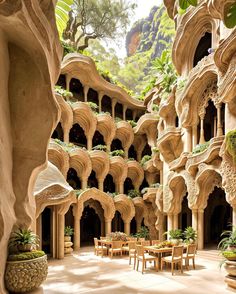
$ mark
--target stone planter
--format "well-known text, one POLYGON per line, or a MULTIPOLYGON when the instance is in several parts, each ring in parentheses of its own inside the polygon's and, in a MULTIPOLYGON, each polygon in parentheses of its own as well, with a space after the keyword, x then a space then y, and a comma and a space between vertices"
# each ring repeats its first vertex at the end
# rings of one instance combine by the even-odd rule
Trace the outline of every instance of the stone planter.
POLYGON ((236 262, 234 261, 225 261, 224 267, 225 269, 228 274, 225 278, 225 281, 228 286, 233 288, 236 289, 236 262))
POLYGON ((73 252, 73 248, 72 247, 73 243, 71 241, 71 236, 64 236, 64 253, 67 254, 71 254, 73 252))
POLYGON ((33 290, 39 287, 47 277, 48 270, 47 259, 47 255, 37 258, 28 260, 20 261, 7 261, 6 265, 5 276, 5 284, 7 289, 12 292, 17 293, 22 293, 33 290))

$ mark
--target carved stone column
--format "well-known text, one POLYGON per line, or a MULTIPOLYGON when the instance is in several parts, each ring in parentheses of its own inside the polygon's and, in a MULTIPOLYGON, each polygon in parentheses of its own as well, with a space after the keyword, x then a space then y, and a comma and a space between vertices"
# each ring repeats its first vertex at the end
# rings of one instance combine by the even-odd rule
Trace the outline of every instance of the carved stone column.
POLYGON ((81 182, 81 189, 83 190, 87 188, 87 184, 88 178, 82 177, 81 182))
POLYGON ((127 106, 125 105, 123 105, 123 120, 126 120, 126 114, 127 106))
POLYGON ((36 233, 38 236, 40 240, 39 249, 40 250, 42 250, 42 214, 40 214, 37 219, 36 222, 36 233))
POLYGON ((103 188, 104 180, 105 179, 98 178, 98 189, 102 191, 103 191, 104 187, 103 188))
POLYGON ((201 117, 200 120, 200 137, 199 144, 204 144, 205 143, 204 130, 204 117, 201 117))
POLYGON ((103 92, 99 92, 98 94, 98 98, 99 106, 98 104, 99 108, 99 113, 102 112, 102 99, 104 95, 104 93, 103 92))
POLYGON ((178 214, 174 214, 173 217, 173 229, 178 229, 178 217, 179 215, 178 214))
POLYGON ((232 224, 235 228, 236 226, 236 205, 233 205, 232 208, 232 224))
POLYGON ((202 250, 204 246, 204 211, 203 209, 199 209, 198 212, 198 233, 197 231, 198 239, 198 249, 202 250))
POLYGON ((90 137, 87 137, 87 147, 88 151, 91 151, 92 149, 92 136, 88 136, 90 137))
POLYGON ((87 102, 88 101, 88 97, 86 96, 88 96, 89 86, 85 85, 83 86, 84 96, 84 101, 87 102))
POLYGON ((66 76, 66 90, 69 91, 70 91, 70 84, 71 78, 67 73, 66 76))
POLYGON ((112 226, 112 220, 110 219, 105 219, 105 231, 106 235, 111 233, 111 232, 112 228, 111 230, 112 226))
POLYGON ((216 136, 218 137, 223 135, 222 121, 221 116, 221 112, 222 104, 220 103, 218 104, 216 104, 217 112, 217 132, 216 136))
POLYGON ((142 228, 141 227, 142 220, 137 220, 136 218, 136 232, 140 232, 138 231, 142 228))
POLYGON ((192 225, 193 229, 197 232, 198 228, 198 220, 197 222, 198 217, 198 213, 197 209, 192 209, 192 225))
POLYGON ((187 138, 186 147, 186 152, 191 152, 192 150, 192 132, 191 128, 186 128, 186 140, 187 138))
POLYGON ((130 221, 125 221, 124 224, 124 230, 125 234, 130 235, 130 221))
MULTIPOLYGON (((169 231, 173 229, 173 214, 168 214, 167 217, 167 231, 169 231)), ((169 240, 169 236, 168 234, 168 238, 169 240)))
POLYGON ((192 128, 192 149, 198 144, 197 131, 197 125, 194 125, 192 128))
POLYGON ((60 214, 59 212, 58 217, 58 228, 57 232, 58 236, 58 259, 63 259, 64 257, 64 235, 65 223, 65 219, 64 214, 60 214))
POLYGON ((117 102, 116 99, 113 98, 112 101, 112 118, 115 119, 115 107, 117 102))
POLYGON ((77 251, 79 250, 80 246, 80 216, 78 212, 78 208, 77 205, 79 204, 76 204, 73 208, 74 224, 74 250, 77 251))

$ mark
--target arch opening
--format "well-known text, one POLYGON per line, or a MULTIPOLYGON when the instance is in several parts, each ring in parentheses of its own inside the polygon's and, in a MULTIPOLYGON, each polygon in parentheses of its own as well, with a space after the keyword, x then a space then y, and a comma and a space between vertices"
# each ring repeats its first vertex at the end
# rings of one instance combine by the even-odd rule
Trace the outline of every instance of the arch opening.
POLYGON ((128 152, 128 156, 129 158, 133 158, 133 159, 137 160, 137 153, 135 149, 134 145, 131 145, 128 152))
POLYGON ((225 192, 221 188, 215 187, 213 191, 209 196, 208 200, 207 205, 204 212, 204 247, 216 248, 216 247, 219 242, 221 238, 221 233, 225 230, 230 230, 229 226, 232 222, 232 208, 226 200, 225 196, 225 192))
POLYGON ((193 66, 194 68, 200 60, 204 58, 204 57, 209 55, 208 49, 212 48, 212 34, 208 32, 205 33, 205 34, 200 40, 198 44, 194 55, 193 66))
POLYGON ((91 88, 90 88, 88 92, 87 97, 88 102, 90 102, 94 103, 98 105, 98 95, 97 91, 96 91, 91 88))
POLYGON ((96 130, 94 134, 92 142, 93 146, 94 147, 98 145, 106 145, 106 143, 105 143, 103 135, 98 131, 96 130))
POLYGON ((112 175, 108 174, 107 175, 104 181, 104 191, 107 192, 114 193, 116 189, 115 190, 115 185, 112 175))
POLYGON ((69 89, 71 93, 72 91, 73 97, 75 100, 84 102, 85 98, 84 100, 84 89, 82 84, 78 79, 72 78, 70 82, 69 89))
POLYGON ((54 139, 59 139, 60 141, 64 141, 64 134, 63 129, 61 125, 61 122, 59 122, 57 126, 53 132, 52 136, 50 136, 54 139))
POLYGON ((124 193, 127 194, 128 194, 129 189, 130 190, 133 190, 134 188, 134 186, 132 180, 128 177, 127 177, 124 183, 124 193))
POLYGON ((85 147, 86 149, 87 143, 87 139, 85 133, 83 129, 78 123, 74 124, 70 131, 69 136, 69 141, 74 144, 81 147, 85 147))
POLYGON ((48 207, 46 207, 43 211, 41 215, 42 221, 42 241, 41 239, 42 245, 42 250, 47 254, 52 255, 52 241, 51 243, 52 236, 51 227, 52 229, 51 218, 51 209, 48 207))
POLYGON ((81 188, 81 181, 77 174, 76 170, 73 168, 69 168, 67 175, 67 181, 72 188, 76 190, 82 189, 81 188))
POLYGON ((112 114, 112 109, 111 98, 106 95, 104 95, 102 99, 102 111, 105 112, 110 112, 108 113, 112 114))
POLYGON ((93 187, 98 188, 98 181, 96 177, 96 174, 94 170, 92 170, 90 175, 88 179, 88 187, 92 188, 93 187))
POLYGON ((184 231, 187 227, 192 226, 192 213, 189 207, 188 206, 188 198, 187 200, 188 192, 183 198, 181 206, 181 211, 179 215, 179 220, 178 218, 179 225, 178 227, 184 231))
POLYGON ((112 232, 118 231, 120 232, 124 232, 124 224, 123 220, 119 211, 116 211, 115 214, 114 218, 112 220, 112 232))
POLYGON ((111 151, 118 150, 123 150, 122 142, 118 139, 114 139, 112 142, 111 147, 111 151))

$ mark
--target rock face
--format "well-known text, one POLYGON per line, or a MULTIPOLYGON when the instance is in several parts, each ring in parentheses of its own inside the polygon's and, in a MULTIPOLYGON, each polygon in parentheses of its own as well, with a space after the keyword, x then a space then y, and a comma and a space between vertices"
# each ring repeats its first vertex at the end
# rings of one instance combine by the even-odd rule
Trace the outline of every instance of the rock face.
POLYGON ((58 118, 58 106, 52 92, 52 88, 58 77, 62 52, 59 42, 54 13, 55 0, 30 0, 26 1, 20 0, 2 0, 0 4, 0 85, 1 94, 0 105, 0 185, 1 189, 0 206, 0 246, 1 250, 0 261, 0 293, 5 293, 3 280, 7 253, 7 243, 13 227, 18 225, 33 226, 35 207, 32 191, 36 176, 45 166, 48 142, 51 134, 56 125, 58 118))
POLYGON ((126 47, 127 55, 130 56, 134 55, 135 53, 149 51, 147 50, 153 49, 152 58, 158 57, 166 46, 162 42, 162 41, 166 42, 170 42, 170 39, 166 39, 159 33, 160 25, 160 18, 164 11, 163 7, 154 6, 151 10, 149 16, 136 22, 128 33, 126 37, 126 47))

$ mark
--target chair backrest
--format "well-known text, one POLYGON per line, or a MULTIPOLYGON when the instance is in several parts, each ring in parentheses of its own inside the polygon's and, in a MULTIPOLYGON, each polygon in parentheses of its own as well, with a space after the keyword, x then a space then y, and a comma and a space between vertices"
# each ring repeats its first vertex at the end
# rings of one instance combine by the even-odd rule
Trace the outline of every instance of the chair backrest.
POLYGON ((180 246, 173 246, 172 251, 172 260, 177 259, 175 258, 182 259, 183 255, 183 247, 182 245, 180 246))
POLYGON ((112 241, 112 249, 122 249, 123 242, 121 241, 112 241))
POLYGON ((101 235, 100 240, 106 240, 108 238, 106 237, 102 237, 101 235))
POLYGON ((195 255, 196 251, 196 249, 197 245, 195 244, 189 244, 187 247, 187 256, 190 255, 195 255))
POLYGON ((142 245, 136 245, 136 252, 137 256, 144 256, 144 249, 142 245))
POLYGON ((139 243, 140 242, 145 241, 145 238, 138 238, 139 243))
POLYGON ((141 241, 141 245, 144 246, 150 246, 150 241, 148 240, 146 241, 141 241))
POLYGON ((136 247, 136 242, 134 241, 129 241, 128 246, 130 251, 130 249, 135 249, 136 247))
POLYGON ((94 245, 97 246, 98 246, 98 239, 96 238, 94 238, 94 245))
POLYGON ((151 241, 152 245, 157 245, 162 241, 158 240, 153 240, 151 241))
POLYGON ((137 238, 135 237, 128 237, 127 240, 130 241, 137 241, 137 238))

